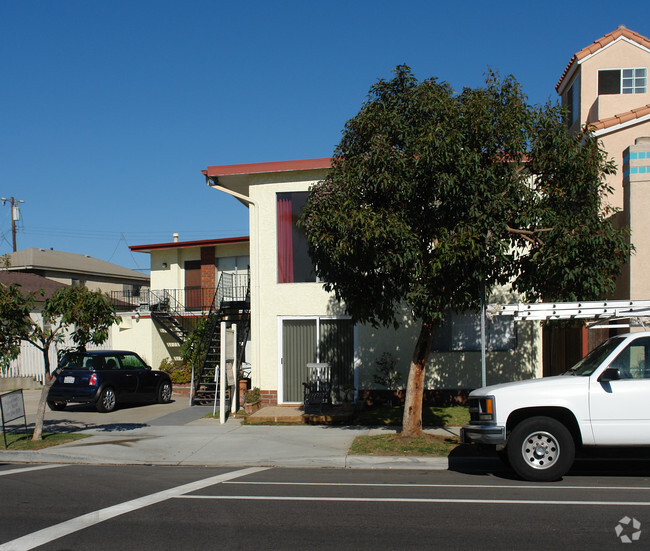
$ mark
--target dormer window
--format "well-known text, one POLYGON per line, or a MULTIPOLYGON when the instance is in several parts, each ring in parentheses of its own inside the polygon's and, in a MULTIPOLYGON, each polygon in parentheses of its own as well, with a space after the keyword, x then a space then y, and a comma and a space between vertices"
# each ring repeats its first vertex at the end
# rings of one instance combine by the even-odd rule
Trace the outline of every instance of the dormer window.
POLYGON ((643 67, 641 68, 631 68, 600 70, 598 73, 598 95, 626 94, 635 94, 646 93, 647 89, 647 68, 643 67))

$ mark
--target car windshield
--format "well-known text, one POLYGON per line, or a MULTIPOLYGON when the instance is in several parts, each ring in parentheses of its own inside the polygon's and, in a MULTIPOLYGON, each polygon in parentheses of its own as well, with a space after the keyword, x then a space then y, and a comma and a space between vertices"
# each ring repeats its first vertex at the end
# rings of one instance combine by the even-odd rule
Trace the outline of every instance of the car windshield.
POLYGON ((599 367, 606 357, 610 355, 613 350, 620 345, 624 337, 614 337, 604 342, 594 349, 567 371, 563 375, 589 376, 599 367))

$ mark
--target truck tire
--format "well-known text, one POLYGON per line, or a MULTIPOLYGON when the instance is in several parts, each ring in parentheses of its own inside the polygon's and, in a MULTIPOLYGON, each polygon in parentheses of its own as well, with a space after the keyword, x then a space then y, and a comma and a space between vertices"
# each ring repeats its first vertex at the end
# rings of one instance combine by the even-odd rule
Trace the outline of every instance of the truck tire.
POLYGON ((552 481, 560 479, 572 466, 575 456, 575 443, 569 430, 560 422, 550 417, 539 416, 527 419, 521 422, 513 429, 508 441, 507 448, 508 458, 511 466, 516 473, 525 480, 536 481, 552 481))

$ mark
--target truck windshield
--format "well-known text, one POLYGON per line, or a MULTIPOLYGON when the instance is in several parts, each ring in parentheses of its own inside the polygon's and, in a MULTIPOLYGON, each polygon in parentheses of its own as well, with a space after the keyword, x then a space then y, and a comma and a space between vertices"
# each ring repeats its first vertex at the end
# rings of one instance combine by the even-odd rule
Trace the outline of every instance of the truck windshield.
POLYGON ((565 373, 565 375, 586 376, 590 376, 622 341, 624 337, 613 337, 604 342, 594 349, 565 373))

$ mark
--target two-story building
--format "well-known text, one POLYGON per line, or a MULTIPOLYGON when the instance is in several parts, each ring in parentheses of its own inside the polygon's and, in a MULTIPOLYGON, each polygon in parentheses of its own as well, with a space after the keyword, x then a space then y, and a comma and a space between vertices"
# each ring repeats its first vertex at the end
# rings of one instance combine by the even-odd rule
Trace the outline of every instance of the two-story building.
MULTIPOLYGON (((222 261, 241 268, 243 262, 250 266, 250 334, 247 354, 254 386, 261 387, 266 403, 293 404, 302 401, 302 383, 306 377, 307 362, 330 362, 335 386, 353 385, 359 391, 378 388, 374 378, 378 360, 386 351, 394 357, 405 381, 418 328, 405 312, 401 329, 377 329, 353 322, 331 294, 326 293, 314 274, 304 236, 296 223, 311 186, 324 178, 331 164, 328 158, 294 161, 212 166, 203 171, 207 183, 215 190, 232 195, 249 208, 250 239, 228 244, 222 240, 202 243, 180 242, 132 247, 137 251, 152 254, 152 289, 176 289, 185 294, 194 286, 213 290, 210 277, 218 275, 222 261)), ((622 26, 574 54, 555 88, 569 111, 571 129, 576 130, 589 123, 618 167, 618 174, 607 177, 613 189, 612 205, 621 209, 617 222, 630 228, 636 251, 620 279, 615 298, 644 299, 650 298, 650 283, 643 272, 650 259, 647 209, 650 205, 650 94, 646 85, 650 63, 650 40, 622 26)), ((494 383, 549 374, 543 363, 584 352, 588 336, 583 328, 568 334, 570 339, 560 347, 537 323, 517 323, 507 318, 496 318, 488 324, 487 382, 494 383)), ((429 361, 427 385, 449 398, 481 385, 479 321, 477 316, 450 314, 444 327, 439 330, 429 361)), ((153 336, 151 357, 159 358, 171 350, 162 337, 153 336)))

